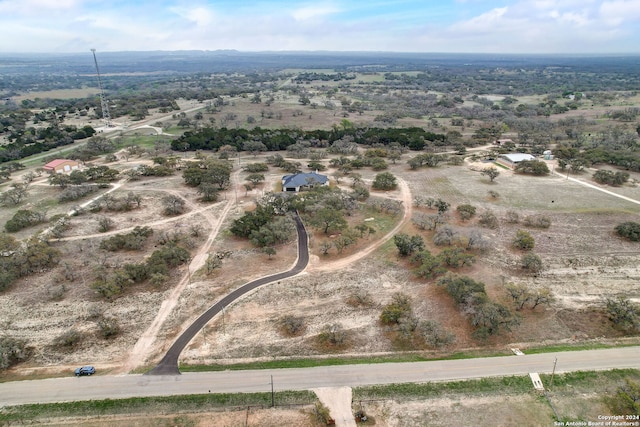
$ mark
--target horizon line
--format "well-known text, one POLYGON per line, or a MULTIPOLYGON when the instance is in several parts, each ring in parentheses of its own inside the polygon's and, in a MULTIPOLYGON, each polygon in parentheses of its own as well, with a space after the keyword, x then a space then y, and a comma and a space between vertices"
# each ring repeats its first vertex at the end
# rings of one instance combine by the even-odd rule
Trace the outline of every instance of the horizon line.
MULTIPOLYGON (((148 50, 102 50, 96 49, 97 52, 104 53, 172 53, 185 52, 198 53, 227 53, 250 54, 337 54, 341 55, 352 54, 375 54, 398 55, 494 55, 517 56, 556 56, 577 57, 610 56, 640 56, 640 51, 636 52, 589 52, 591 53, 562 52, 480 52, 414 51, 358 50, 328 50, 324 49, 314 50, 249 50, 227 49, 189 49, 167 50, 162 49, 148 50)), ((0 55, 46 55, 50 56, 59 55, 67 55, 84 54, 84 51, 53 52, 41 51, 0 51, 0 55)), ((93 48, 87 50, 92 52, 93 48)))

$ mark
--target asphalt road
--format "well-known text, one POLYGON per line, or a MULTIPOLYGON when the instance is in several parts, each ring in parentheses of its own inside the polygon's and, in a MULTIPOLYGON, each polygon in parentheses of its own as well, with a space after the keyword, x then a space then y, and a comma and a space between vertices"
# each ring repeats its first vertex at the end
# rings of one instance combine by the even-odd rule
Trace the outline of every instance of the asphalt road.
POLYGON ((271 390, 270 379, 273 375, 274 390, 304 390, 321 387, 360 386, 364 385, 455 380, 496 376, 525 375, 532 372, 551 373, 556 357, 557 361, 556 373, 572 371, 603 370, 618 368, 631 368, 640 369, 640 346, 609 349, 552 353, 529 355, 423 362, 332 366, 308 368, 186 373, 179 375, 139 375, 72 377, 51 379, 0 383, 0 406, 52 402, 123 398, 131 397, 238 392, 267 392, 271 390))
POLYGON ((245 294, 263 285, 274 282, 297 275, 305 269, 309 262, 308 237, 306 230, 299 216, 295 214, 295 219, 298 238, 298 256, 297 261, 293 268, 287 271, 260 278, 244 285, 230 293, 216 303, 191 324, 176 340, 156 367, 155 367, 145 375, 179 375, 178 360, 181 353, 188 344, 207 323, 227 306, 245 294))

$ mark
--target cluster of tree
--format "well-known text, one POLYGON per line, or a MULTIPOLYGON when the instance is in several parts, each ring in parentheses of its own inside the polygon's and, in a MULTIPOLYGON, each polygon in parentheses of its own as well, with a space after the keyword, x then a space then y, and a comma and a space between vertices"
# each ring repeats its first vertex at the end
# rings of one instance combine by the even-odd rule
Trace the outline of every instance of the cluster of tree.
POLYGON ((512 300, 516 310, 522 310, 527 307, 532 310, 541 305, 550 305, 555 301, 555 297, 549 288, 544 287, 533 290, 523 284, 517 284, 511 283, 506 286, 507 294, 512 300))
POLYGON ((182 176, 187 186, 200 188, 201 184, 208 184, 215 185, 218 191, 227 188, 230 183, 230 176, 232 168, 231 164, 225 161, 211 158, 207 158, 194 162, 190 162, 184 170, 182 176))
MULTIPOLYGON (((612 414, 620 414, 636 416, 640 413, 640 383, 627 378, 624 384, 618 387, 614 394, 605 397, 605 402, 611 411, 612 414)), ((633 420, 638 418, 629 418, 633 420)))
POLYGON ((535 245, 535 240, 533 236, 529 232, 525 230, 518 230, 512 242, 512 246, 515 248, 526 251, 529 251, 533 249, 535 245))
POLYGON ((86 126, 80 129, 72 125, 61 126, 53 125, 47 128, 41 129, 30 128, 17 130, 12 131, 8 136, 10 143, 0 146, 0 162, 6 162, 27 157, 36 154, 48 151, 58 147, 71 144, 75 141, 93 136, 96 131, 90 126, 86 126))
POLYGON ((486 250, 489 246, 489 242, 480 230, 476 228, 466 229, 457 228, 449 225, 444 225, 433 234, 433 242, 438 246, 456 246, 463 249, 470 250, 486 250))
POLYGON ((417 226, 419 229, 432 231, 436 229, 447 221, 447 213, 450 207, 449 203, 441 199, 436 199, 429 197, 416 196, 414 199, 414 205, 418 207, 425 206, 430 209, 437 210, 437 213, 431 214, 420 212, 415 215, 412 219, 413 224, 417 226))
POLYGON ((364 237, 365 235, 369 235, 375 233, 376 229, 364 223, 362 223, 352 228, 346 227, 341 231, 339 235, 330 241, 323 241, 320 245, 320 250, 324 256, 328 254, 332 247, 340 254, 348 247, 356 243, 359 239, 364 237))
MULTIPOLYGON (((474 255, 457 246, 451 246, 444 249, 435 256, 425 248, 424 239, 419 235, 410 236, 406 234, 398 234, 394 236, 394 242, 400 256, 406 257, 411 256, 410 261, 414 267, 413 271, 417 276, 428 279, 434 278, 446 273, 448 269, 455 269, 470 265, 475 261, 474 255)), ((444 238, 438 236, 434 239, 440 243, 444 244, 444 238)), ((455 244, 454 238, 450 236, 446 244, 455 244)))
POLYGON ((13 172, 20 170, 25 169, 25 167, 22 163, 18 162, 9 162, 11 163, 7 163, 0 166, 0 179, 3 179, 8 180, 13 172))
POLYGON ((117 180, 120 173, 118 170, 110 168, 107 166, 101 165, 99 166, 92 166, 84 170, 73 170, 70 174, 60 173, 54 173, 49 176, 48 181, 50 185, 59 187, 64 189, 72 185, 81 185, 87 183, 94 183, 100 185, 109 183, 117 180))
POLYGON ((640 171, 640 155, 638 139, 638 135, 621 129, 612 128, 598 134, 593 135, 589 138, 582 133, 578 133, 574 136, 575 142, 559 144, 553 151, 560 165, 567 164, 578 164, 583 166, 591 166, 599 164, 608 164, 632 171, 640 171))
POLYGON ((278 329, 280 333, 284 336, 289 337, 293 337, 302 335, 306 331, 306 326, 303 318, 299 316, 290 315, 286 315, 278 319, 277 324, 278 329))
POLYGON ((302 72, 296 77, 291 80, 297 84, 306 83, 310 83, 314 81, 332 81, 353 80, 356 78, 356 74, 339 72, 331 74, 327 73, 317 72, 302 72))
POLYGON ((320 245, 321 252, 326 255, 332 247, 336 249, 338 253, 342 253, 346 248, 355 244, 362 237, 374 233, 375 229, 364 223, 355 226, 351 229, 344 215, 351 216, 353 211, 358 207, 356 196, 338 189, 333 189, 326 187, 320 187, 304 194, 304 199, 296 201, 295 206, 304 216, 305 220, 312 226, 322 231, 325 235, 338 234, 332 241, 323 241, 320 245))
POLYGON ((545 229, 550 227, 552 222, 551 218, 545 215, 528 215, 521 221, 525 226, 545 229))
POLYGON ((100 295, 107 299, 112 299, 122 293, 129 287, 135 284, 144 282, 148 280, 155 286, 159 286, 167 281, 171 270, 189 261, 190 259, 190 254, 187 249, 175 244, 168 244, 154 251, 151 255, 145 262, 136 264, 127 264, 110 272, 104 267, 97 270, 97 275, 90 287, 100 295))
MULTIPOLYGON (((265 163, 261 163, 257 162, 259 163, 251 163, 243 166, 242 169, 247 172, 252 173, 258 173, 265 172, 269 170, 269 165, 265 163)), ((276 162, 275 158, 273 161, 276 162)))
POLYGON ((0 237, 0 270, 0 291, 7 289, 16 279, 36 273, 40 273, 49 269, 57 265, 61 257, 60 251, 52 247, 46 242, 42 241, 35 237, 33 237, 22 243, 18 242, 13 236, 2 234, 0 237))
POLYGON ((449 294, 459 306, 461 310, 468 316, 473 327, 475 326, 474 337, 485 339, 492 335, 499 333, 503 329, 508 331, 513 326, 518 324, 519 320, 509 308, 490 299, 485 290, 485 285, 466 276, 460 276, 448 274, 438 280, 438 285, 444 287, 449 294))
POLYGON ((401 147, 405 147, 417 151, 423 150, 430 144, 439 145, 443 146, 447 144, 447 135, 435 133, 428 131, 421 127, 395 128, 391 127, 389 128, 370 128, 362 130, 360 129, 353 129, 352 133, 355 143, 365 145, 374 145, 378 144, 386 146, 398 144, 401 147))
POLYGON ((535 275, 543 269, 544 265, 542 260, 536 253, 529 252, 522 255, 520 259, 520 267, 526 271, 531 273, 535 275))
POLYGON ((414 170, 418 169, 424 166, 431 167, 435 167, 442 162, 447 161, 448 156, 444 155, 440 155, 431 153, 425 153, 416 156, 412 158, 407 162, 411 169, 414 170))
POLYGON ((131 191, 124 197, 117 197, 110 193, 105 194, 96 201, 87 207, 93 213, 101 212, 102 210, 120 212, 125 211, 129 211, 135 208, 140 208, 142 201, 142 196, 131 191))
MULTIPOLYGON (((109 112, 112 117, 131 116, 133 120, 142 120, 149 115, 149 109, 158 109, 164 113, 180 110, 176 100, 166 93, 162 94, 158 92, 154 94, 145 93, 143 94, 119 94, 110 98, 111 107, 109 108, 109 112)), ((103 117, 101 104, 97 103, 94 109, 94 117, 99 119, 103 117)))
POLYGON ((343 325, 339 323, 331 323, 323 326, 316 337, 317 345, 322 348, 330 348, 333 350, 343 348, 348 345, 350 337, 348 331, 344 329, 343 325))
POLYGON ((223 250, 225 251, 221 251, 213 252, 209 253, 205 262, 205 270, 207 275, 211 274, 216 270, 222 267, 224 259, 231 257, 233 251, 229 251, 223 250))
POLYGON ((276 214, 270 206, 266 204, 258 203, 254 211, 246 211, 243 216, 234 220, 230 229, 231 232, 238 237, 249 238, 253 232, 258 230, 272 220, 276 214))
POLYGON ((384 213, 393 216, 400 214, 403 210, 402 202, 397 200, 393 200, 384 198, 373 198, 366 201, 366 207, 371 209, 377 212, 384 213))
MULTIPOLYGON (((277 245, 285 243, 291 240, 295 232, 295 222, 288 214, 287 216, 280 216, 263 225, 258 229, 251 232, 249 236, 250 241, 256 246, 263 248, 273 247, 277 245)), ((267 252, 268 256, 274 253, 267 252)))
POLYGON ((416 317, 413 311, 411 299, 408 295, 401 293, 395 293, 392 297, 392 301, 388 304, 384 306, 380 315, 380 322, 384 325, 394 330, 401 341, 410 343, 417 346, 426 345, 430 347, 439 348, 450 344, 455 341, 455 336, 451 333, 447 331, 439 324, 433 321, 422 321, 416 317))
POLYGON ((640 114, 640 108, 636 107, 630 107, 632 108, 627 108, 620 110, 614 110, 606 112, 606 116, 611 119, 620 121, 625 122, 631 122, 635 121, 640 114))
POLYGON ((387 169, 388 165, 384 158, 380 157, 362 156, 357 156, 352 159, 342 156, 338 158, 334 158, 330 160, 330 166, 338 169, 341 174, 346 175, 350 173, 354 169, 360 169, 366 167, 371 167, 374 171, 378 171, 387 169))
POLYGON ((295 161, 289 161, 285 160, 283 156, 279 154, 275 154, 267 157, 266 162, 268 164, 278 168, 287 173, 292 174, 300 173, 302 170, 302 163, 295 161))
POLYGON ((448 211, 450 207, 449 203, 439 198, 437 199, 430 197, 416 196, 414 199, 414 204, 416 207, 420 207, 424 206, 430 209, 436 209, 439 214, 444 214, 448 211))
POLYGON ((147 226, 136 226, 131 232, 124 234, 118 234, 111 237, 100 242, 99 248, 112 252, 123 250, 140 250, 144 245, 147 240, 153 233, 153 229, 147 226))
POLYGON ((481 171, 481 175, 486 176, 490 179, 490 182, 492 182, 500 175, 500 171, 495 167, 487 167, 481 171))
POLYGON ((116 148, 113 141, 101 135, 97 135, 92 137, 83 145, 75 149, 66 155, 67 158, 83 162, 91 160, 101 155, 106 154, 113 153, 116 148))
POLYGON ((9 190, 0 193, 0 205, 5 206, 15 206, 20 204, 28 196, 29 183, 12 183, 9 190))
POLYGON ((537 176, 548 175, 550 172, 548 167, 545 162, 534 160, 520 161, 515 167, 514 171, 518 173, 528 174, 537 176))
POLYGON ((374 179, 372 184, 372 188, 376 190, 380 190, 384 191, 396 189, 397 185, 397 180, 395 176, 389 172, 382 172, 384 173, 377 174, 374 179))
POLYGON ((619 296, 615 298, 606 298, 604 302, 605 306, 605 311, 611 322, 618 328, 629 333, 637 333, 640 329, 640 306, 634 303, 627 298, 622 296, 619 296))
POLYGON ((148 165, 140 165, 126 172, 126 175, 132 180, 136 180, 141 178, 139 177, 150 177, 148 176, 163 177, 170 176, 174 174, 174 168, 163 165, 156 165, 152 166, 148 165))
POLYGON ((320 248, 325 255, 333 246, 340 252, 366 235, 376 231, 365 223, 350 229, 344 215, 350 215, 357 207, 357 202, 353 195, 338 189, 321 186, 305 192, 303 197, 290 196, 285 198, 269 193, 258 202, 255 210, 246 212, 243 216, 235 220, 230 229, 232 233, 238 236, 250 239, 254 245, 265 248, 271 248, 275 245, 284 243, 290 240, 295 230, 293 221, 287 213, 293 211, 298 211, 309 225, 317 228, 327 235, 334 233, 341 233, 338 237, 331 242, 323 242, 320 248))
POLYGON ((629 221, 617 225, 615 228, 616 233, 622 237, 624 237, 630 240, 635 242, 640 241, 640 223, 631 221, 629 221))
POLYGON ((67 187, 59 194, 58 199, 59 202, 63 203, 71 201, 74 201, 93 193, 99 190, 100 187, 96 185, 84 184, 67 187))
POLYGON ((576 110, 579 106, 579 104, 575 102, 566 102, 561 104, 554 100, 548 100, 545 102, 541 102, 537 104, 518 104, 514 110, 515 115, 518 117, 523 117, 542 116, 547 117, 551 115, 557 115, 565 113, 571 110, 576 110))
MULTIPOLYGON (((291 209, 291 200, 283 200, 282 198, 269 194, 256 203, 256 208, 252 211, 248 211, 241 217, 234 220, 230 229, 233 234, 239 237, 247 238, 256 246, 263 248, 273 248, 273 246, 290 241, 295 231, 295 226, 294 221, 288 213, 291 209)), ((269 256, 274 252, 268 251, 269 256)))
POLYGON ((615 172, 607 170, 599 170, 592 175, 593 180, 601 184, 616 186, 620 186, 627 182, 629 178, 629 173, 625 172, 617 171, 615 172))
POLYGON ((251 129, 231 128, 222 127, 218 129, 206 128, 193 132, 189 131, 171 142, 171 148, 177 151, 218 150, 224 146, 232 146, 238 151, 244 150, 247 143, 266 151, 280 151, 300 141, 307 141, 318 146, 331 146, 334 142, 342 140, 346 137, 356 144, 375 145, 388 145, 395 144, 415 150, 423 150, 428 142, 446 141, 446 135, 432 133, 420 128, 373 128, 335 127, 330 130, 315 130, 305 131, 298 129, 282 128, 275 130, 256 127, 251 129))
POLYGON ((4 334, 0 339, 0 371, 5 370, 17 363, 27 360, 29 356, 30 351, 25 340, 18 339, 4 334))
POLYGON ((472 218, 476 213, 476 207, 472 205, 468 204, 457 205, 456 210, 462 221, 466 221, 472 218))
POLYGON ((29 227, 46 222, 46 213, 34 211, 26 209, 21 209, 16 212, 11 219, 6 222, 4 227, 7 232, 16 232, 29 227))

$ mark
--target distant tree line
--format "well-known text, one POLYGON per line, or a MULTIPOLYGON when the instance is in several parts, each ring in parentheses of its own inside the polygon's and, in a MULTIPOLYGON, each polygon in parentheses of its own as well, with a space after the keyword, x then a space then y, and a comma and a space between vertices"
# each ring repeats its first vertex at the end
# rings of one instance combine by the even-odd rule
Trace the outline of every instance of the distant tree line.
POLYGON ((305 72, 300 74, 292 80, 296 83, 310 83, 313 81, 330 81, 353 80, 356 78, 356 75, 352 73, 345 73, 341 72, 329 74, 328 73, 310 72, 305 72))
POLYGON ((70 125, 64 126, 50 126, 44 129, 26 128, 19 129, 12 128, 8 130, 8 139, 10 143, 0 147, 0 162, 6 162, 24 158, 36 154, 48 151, 58 147, 71 144, 75 141, 93 136, 96 131, 90 126, 85 126, 79 129, 76 126, 70 125))
POLYGON ((298 129, 283 128, 275 130, 257 127, 252 129, 206 128, 196 131, 189 131, 171 143, 172 149, 178 151, 211 150, 217 150, 224 146, 230 146, 239 151, 244 150, 248 143, 258 142, 264 145, 264 149, 268 151, 275 151, 284 150, 302 140, 311 141, 317 146, 322 147, 330 146, 337 141, 348 139, 357 144, 371 145, 375 144, 388 145, 395 143, 413 150, 422 150, 431 142, 439 141, 444 143, 447 139, 447 135, 430 132, 418 127, 404 128, 334 128, 330 130, 316 130, 306 131, 298 129))

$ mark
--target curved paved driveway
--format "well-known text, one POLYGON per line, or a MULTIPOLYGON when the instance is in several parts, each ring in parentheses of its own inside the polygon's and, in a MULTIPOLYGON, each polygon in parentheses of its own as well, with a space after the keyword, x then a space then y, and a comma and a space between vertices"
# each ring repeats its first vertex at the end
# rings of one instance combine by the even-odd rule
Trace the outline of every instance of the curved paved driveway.
POLYGON ((308 237, 306 230, 300 218, 296 214, 295 219, 298 238, 298 256, 297 261, 293 268, 287 271, 260 278, 246 284, 235 290, 227 295, 210 308, 197 319, 183 332, 169 349, 158 365, 145 375, 179 375, 178 360, 181 353, 188 344, 207 323, 227 306, 245 294, 263 285, 297 275, 305 269, 309 262, 308 237))

